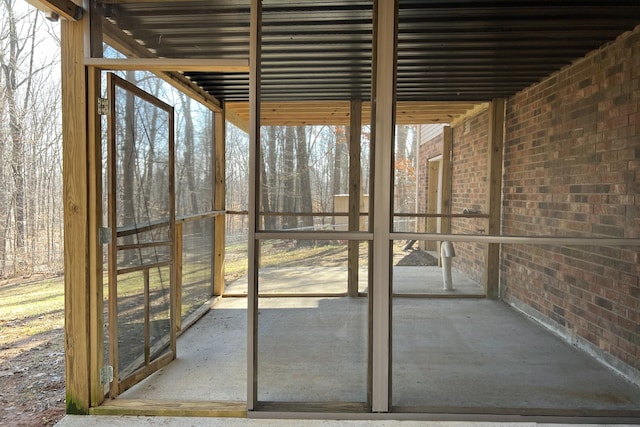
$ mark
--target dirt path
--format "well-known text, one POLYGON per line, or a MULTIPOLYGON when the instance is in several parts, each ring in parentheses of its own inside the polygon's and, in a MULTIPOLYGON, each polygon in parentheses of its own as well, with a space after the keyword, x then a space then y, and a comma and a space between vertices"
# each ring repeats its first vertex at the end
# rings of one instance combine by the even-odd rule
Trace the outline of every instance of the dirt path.
POLYGON ((62 296, 63 283, 59 278, 35 282, 0 282, 0 426, 49 426, 54 424, 64 416, 65 408, 64 355, 63 350, 63 326, 64 320, 62 296))

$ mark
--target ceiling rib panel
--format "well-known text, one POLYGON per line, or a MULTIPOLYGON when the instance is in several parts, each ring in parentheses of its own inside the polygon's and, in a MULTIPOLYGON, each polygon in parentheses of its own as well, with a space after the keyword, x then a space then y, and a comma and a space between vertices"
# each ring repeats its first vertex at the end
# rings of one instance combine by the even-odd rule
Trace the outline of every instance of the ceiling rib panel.
MULTIPOLYGON (((398 69, 397 100, 402 101, 465 101, 482 102, 498 97, 508 97, 640 24, 640 3, 636 0, 585 1, 553 0, 535 0, 524 2, 512 0, 399 0, 398 69)), ((371 84, 373 2, 369 0, 320 1, 308 0, 263 0, 262 70, 262 99, 267 102, 316 100, 345 101, 351 99, 370 100, 371 84)), ((106 0, 104 4, 105 18, 116 27, 160 57, 193 58, 249 59, 249 1, 215 0, 182 1, 106 0)), ((248 75, 243 73, 190 73, 184 74, 216 98, 228 102, 246 102, 248 98, 248 75)))

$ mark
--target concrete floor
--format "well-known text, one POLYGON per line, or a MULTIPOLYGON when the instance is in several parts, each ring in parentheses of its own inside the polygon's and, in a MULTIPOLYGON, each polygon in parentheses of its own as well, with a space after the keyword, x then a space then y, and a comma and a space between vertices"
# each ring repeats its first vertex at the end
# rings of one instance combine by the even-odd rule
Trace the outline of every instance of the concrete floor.
MULTIPOLYGON (((397 410, 430 412, 497 413, 537 413, 607 411, 611 414, 624 411, 637 411, 640 407, 640 389, 619 377, 582 352, 565 343, 532 321, 501 302, 481 299, 433 299, 393 298, 392 404, 397 410)), ((263 298, 259 300, 258 395, 259 401, 282 402, 366 402, 367 366, 367 298, 341 298, 297 297, 293 298, 263 298)), ((224 298, 205 316, 179 338, 177 360, 122 395, 119 399, 142 399, 176 401, 246 401, 246 338, 247 322, 245 298, 224 298)), ((304 275, 292 271, 280 276, 284 285, 299 291, 303 280, 314 292, 329 292, 333 282, 319 272, 303 271, 304 275), (322 288, 308 285, 312 281, 322 288)), ((162 425, 252 425, 255 420, 222 420, 219 424, 213 419, 201 424, 192 419, 184 424, 170 418, 152 418, 162 425)), ((414 277, 433 277, 425 283, 436 283, 435 267, 399 267, 424 269, 411 272, 414 277)), ((91 425, 120 425, 112 422, 121 418, 108 417, 110 424, 99 424, 103 417, 91 425)), ((60 426, 77 426, 74 416, 60 426)), ((152 425, 142 417, 135 420, 136 425, 152 425)), ((395 268, 393 281, 399 285, 401 274, 395 268)), ((399 425, 385 419, 376 425, 399 425)), ((305 423, 263 425, 317 425, 305 423)), ((470 283, 470 288, 477 292, 479 286, 470 283)), ((242 282, 229 289, 242 289, 242 282)), ((329 276, 338 272, 326 271, 329 276)))

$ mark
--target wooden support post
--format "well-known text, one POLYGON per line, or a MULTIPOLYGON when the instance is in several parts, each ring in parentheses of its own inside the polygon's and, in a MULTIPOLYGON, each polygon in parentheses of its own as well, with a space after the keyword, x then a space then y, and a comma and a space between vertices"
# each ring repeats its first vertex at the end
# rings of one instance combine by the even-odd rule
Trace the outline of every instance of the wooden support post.
MULTIPOLYGON (((352 100, 350 110, 349 145, 349 225, 349 231, 360 231, 360 207, 361 185, 361 145, 362 111, 362 100, 352 100)), ((351 297, 358 297, 359 271, 359 241, 350 240, 348 244, 348 295, 351 297)))
MULTIPOLYGON (((108 212, 108 225, 110 230, 111 242, 109 246, 108 275, 109 275, 108 286, 109 337, 117 337, 118 331, 118 316, 113 314, 117 313, 117 300, 118 296, 117 281, 117 222, 116 199, 117 189, 115 177, 116 173, 115 130, 113 125, 113 121, 109 119, 109 125, 107 131, 108 154, 107 158, 108 178, 108 200, 107 204, 108 212)), ((114 379, 119 378, 118 349, 119 344, 117 339, 109 339, 109 357, 113 372, 114 379)), ((115 86, 112 84, 113 74, 107 74, 107 83, 108 99, 115 99, 115 86)), ((110 398, 115 398, 118 394, 118 381, 112 381, 109 387, 109 394, 110 398)), ((115 102, 109 103, 109 114, 111 118, 115 117, 115 102)))
POLYGON ((91 400, 90 370, 89 353, 90 355, 89 334, 91 322, 90 313, 90 292, 89 281, 91 260, 89 206, 87 171, 90 170, 87 136, 87 77, 83 61, 84 55, 84 26, 82 21, 72 21, 66 20, 61 22, 62 96, 63 148, 63 193, 64 215, 65 313, 66 412, 70 414, 88 414, 91 400))
MULTIPOLYGON (((435 159, 429 159, 427 166, 428 181, 427 190, 427 214, 432 214, 434 215, 438 213, 439 203, 438 197, 442 193, 440 177, 442 159, 437 160, 437 156, 435 159)), ((428 233, 434 233, 439 232, 438 227, 438 218, 434 216, 425 218, 425 231, 428 233)), ((438 250, 438 242, 434 241, 426 241, 424 246, 426 250, 434 251, 438 250)))
POLYGON ((372 305, 372 412, 388 412, 390 407, 391 321, 391 247, 390 234, 391 230, 393 150, 394 140, 396 60, 398 1, 377 0, 374 5, 374 75, 372 101, 376 105, 373 125, 375 137, 374 166, 374 182, 375 210, 373 218, 373 280, 371 293, 372 305))
POLYGON ((101 71, 89 66, 88 73, 88 100, 90 100, 88 107, 88 156, 89 166, 88 173, 89 239, 90 260, 89 271, 90 299, 90 328, 89 332, 90 348, 90 366, 91 406, 99 406, 104 400, 104 389, 100 376, 100 371, 104 363, 104 337, 103 274, 103 248, 100 236, 100 230, 102 226, 102 176, 101 121, 97 109, 97 99, 100 93, 101 77, 101 71))
POLYGON ((148 267, 142 269, 143 277, 143 295, 144 303, 143 301, 144 321, 143 329, 144 341, 144 365, 148 366, 150 362, 151 354, 150 348, 151 346, 150 320, 151 316, 150 301, 150 270, 148 267))
POLYGON ((181 313, 182 303, 182 296, 183 292, 182 285, 183 265, 183 261, 182 257, 183 253, 183 222, 176 222, 175 227, 174 258, 175 257, 174 263, 175 273, 175 291, 176 331, 180 331, 182 327, 182 317, 181 313))
MULTIPOLYGON (((441 208, 439 213, 444 214, 451 214, 451 189, 452 179, 451 172, 453 135, 452 128, 446 125, 443 129, 442 164, 440 196, 440 206, 441 208)), ((451 232, 451 218, 447 216, 440 218, 440 228, 439 233, 447 234, 451 232)), ((439 264, 441 265, 442 260, 440 258, 440 241, 436 248, 438 254, 439 264)))
MULTIPOLYGON (((169 197, 168 201, 169 205, 169 223, 170 235, 173 239, 174 252, 177 244, 176 239, 176 220, 175 202, 176 198, 175 179, 175 114, 172 106, 168 112, 168 122, 167 126, 168 130, 169 158, 169 197)), ((175 297, 181 290, 181 276, 178 280, 176 265, 179 261, 175 258, 170 270, 172 287, 171 292, 171 303, 170 322, 171 326, 170 335, 170 346, 174 360, 177 356, 177 346, 176 342, 177 338, 178 323, 181 316, 181 299, 175 297)), ((180 254, 182 251, 182 242, 180 242, 180 254)), ((180 258, 180 265, 182 261, 180 258)))
MULTIPOLYGON (((226 116, 224 108, 221 112, 214 113, 215 143, 214 151, 215 161, 214 184, 214 193, 213 210, 222 211, 226 209, 225 177, 226 159, 225 149, 226 144, 225 121, 226 116)), ((226 214, 215 216, 214 223, 214 263, 213 286, 213 294, 217 296, 223 296, 225 288, 224 268, 225 262, 226 214)))
MULTIPOLYGON (((487 203, 489 216, 487 229, 489 235, 500 235, 501 217, 501 196, 503 161, 505 107, 505 99, 493 99, 489 107, 488 164, 488 188, 487 203)), ((485 291, 487 298, 495 299, 499 298, 499 283, 500 245, 496 243, 488 243, 485 250, 485 272, 484 277, 485 291)))
MULTIPOLYGON (((451 190, 452 178, 451 174, 452 154, 453 134, 451 126, 444 126, 443 131, 442 166, 442 174, 441 209, 440 213, 449 215, 451 212, 451 190)), ((450 233, 451 229, 451 218, 446 216, 441 219, 441 233, 450 233)))
POLYGON ((262 0, 251 0, 250 13, 250 48, 249 97, 250 101, 249 140, 250 144, 249 159, 248 241, 248 305, 247 322, 248 326, 247 341, 247 410, 251 411, 255 409, 257 403, 258 351, 258 262, 260 246, 256 236, 258 224, 258 214, 259 206, 258 201, 259 175, 258 166, 260 136, 260 84, 262 0))
MULTIPOLYGON (((88 102, 87 119, 87 144, 89 168, 87 175, 88 184, 89 242, 90 259, 89 272, 89 290, 90 320, 89 338, 90 346, 90 380, 91 406, 95 407, 103 403, 105 398, 104 387, 101 380, 101 368, 105 365, 104 354, 104 332, 103 253, 103 243, 100 237, 103 217, 102 204, 102 152, 101 145, 102 137, 101 118, 97 106, 97 100, 101 95, 101 70, 94 67, 87 67, 87 98, 88 102)), ((102 24, 102 17, 100 13, 101 8, 91 8, 89 13, 85 14, 82 21, 84 30, 84 49, 89 51, 92 56, 103 56, 102 24)))

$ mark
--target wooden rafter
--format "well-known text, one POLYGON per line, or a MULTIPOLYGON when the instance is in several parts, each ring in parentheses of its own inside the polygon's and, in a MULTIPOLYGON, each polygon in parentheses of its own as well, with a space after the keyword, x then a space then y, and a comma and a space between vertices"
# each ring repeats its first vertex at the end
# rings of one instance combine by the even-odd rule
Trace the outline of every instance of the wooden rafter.
MULTIPOLYGON (((105 19, 102 20, 104 42, 120 52, 132 58, 154 58, 153 54, 143 46, 134 41, 131 37, 121 31, 116 25, 105 19)), ((220 101, 189 80, 188 78, 176 71, 156 71, 156 75, 187 95, 203 104, 215 112, 221 112, 221 105, 220 101)))
POLYGON ((70 0, 28 0, 26 1, 39 10, 47 12, 53 12, 64 19, 72 21, 77 21, 81 19, 83 15, 83 10, 84 9, 70 0))
POLYGON ((124 59, 110 58, 85 58, 85 65, 95 66, 103 69, 122 70, 142 70, 166 72, 200 71, 215 72, 248 72, 248 60, 227 60, 205 59, 179 59, 157 58, 128 58, 124 59))
MULTIPOLYGON (((291 101, 289 102, 262 102, 261 107, 261 125, 293 126, 302 125, 350 125, 350 101, 291 101)), ((396 111, 396 124, 405 124, 449 123, 464 116, 478 107, 482 103, 466 102, 430 102, 407 101, 397 102, 396 111)), ((227 113, 235 119, 234 123, 242 129, 247 129, 249 109, 247 102, 226 102, 227 113)), ((371 102, 362 102, 362 123, 371 123, 371 102)))

